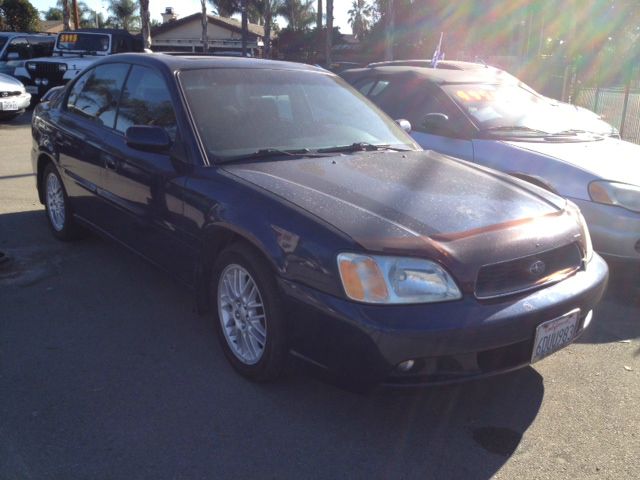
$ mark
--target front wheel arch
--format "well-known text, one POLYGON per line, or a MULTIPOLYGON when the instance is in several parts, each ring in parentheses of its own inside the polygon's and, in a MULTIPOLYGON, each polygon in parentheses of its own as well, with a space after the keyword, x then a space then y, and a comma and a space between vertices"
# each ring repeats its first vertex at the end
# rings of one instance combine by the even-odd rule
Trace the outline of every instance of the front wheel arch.
POLYGON ((196 267, 195 276, 196 302, 196 306, 198 313, 202 314, 210 312, 211 308, 209 292, 209 286, 213 266, 220 253, 230 246, 237 243, 242 244, 264 259, 274 272, 276 269, 264 250, 258 246, 246 236, 226 226, 216 225, 208 228, 203 234, 203 244, 201 257, 196 267))
POLYGON ((36 184, 38 195, 39 200, 41 204, 44 204, 44 194, 42 186, 44 176, 44 172, 46 168, 49 163, 54 163, 52 159, 48 156, 42 153, 38 158, 36 176, 36 184))

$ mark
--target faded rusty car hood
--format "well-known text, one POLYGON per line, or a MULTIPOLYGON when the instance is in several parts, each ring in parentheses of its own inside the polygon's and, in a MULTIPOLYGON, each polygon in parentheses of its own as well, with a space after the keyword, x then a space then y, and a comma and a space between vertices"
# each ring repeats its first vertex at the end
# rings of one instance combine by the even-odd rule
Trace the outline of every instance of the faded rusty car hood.
POLYGON ((284 159, 227 165, 223 167, 226 171, 285 199, 336 227, 367 248, 385 249, 386 239, 391 243, 399 239, 457 237, 464 232, 473 232, 500 225, 556 214, 562 210, 565 200, 500 173, 430 151, 400 153, 394 152, 370 152, 319 158, 284 159))

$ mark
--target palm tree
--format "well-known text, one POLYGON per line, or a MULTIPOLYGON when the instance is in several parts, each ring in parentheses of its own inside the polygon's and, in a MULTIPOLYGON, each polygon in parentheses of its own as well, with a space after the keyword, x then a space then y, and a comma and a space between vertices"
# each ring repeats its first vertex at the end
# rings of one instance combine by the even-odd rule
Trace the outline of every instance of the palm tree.
POLYGON ((264 22, 264 58, 271 58, 271 32, 273 20, 273 15, 276 14, 281 5, 281 0, 264 0, 265 5, 264 22))
POLYGON ((140 18, 135 15, 139 5, 133 0, 110 0, 110 4, 108 10, 114 15, 110 20, 117 26, 126 30, 133 28, 140 18))
POLYGON ((71 30, 70 21, 70 12, 68 0, 60 0, 62 1, 63 23, 63 27, 65 31, 67 31, 71 30))
POLYGON ((202 39, 201 37, 203 47, 203 51, 205 54, 208 50, 208 17, 206 8, 207 4, 206 0, 201 0, 201 15, 202 35, 202 39))
POLYGON ((293 30, 304 30, 315 21, 315 13, 313 7, 314 0, 284 0, 278 10, 278 14, 285 18, 287 20, 289 28, 293 30))
POLYGON ((140 0, 140 10, 141 32, 143 41, 143 45, 145 49, 150 49, 151 45, 150 19, 149 6, 149 0, 140 0))
POLYGON ((330 66, 332 62, 331 53, 332 48, 333 32, 333 0, 326 0, 326 10, 327 14, 326 18, 327 36, 326 34, 325 57, 325 61, 328 66, 330 66))
POLYGON ((209 3, 214 7, 214 11, 221 17, 230 17, 235 14, 240 12, 240 0, 209 0, 209 3))
POLYGON ((348 21, 352 28, 353 33, 357 39, 362 39, 371 26, 372 8, 371 6, 367 4, 366 0, 353 0, 352 4, 352 8, 348 11, 349 17, 348 21))

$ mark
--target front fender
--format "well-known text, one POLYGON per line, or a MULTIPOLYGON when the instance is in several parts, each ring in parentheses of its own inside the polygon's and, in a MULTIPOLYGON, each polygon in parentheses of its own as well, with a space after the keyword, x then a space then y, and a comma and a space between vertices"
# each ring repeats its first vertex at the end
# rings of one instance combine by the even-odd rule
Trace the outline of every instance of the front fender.
POLYGON ((333 295, 343 295, 338 277, 336 255, 338 251, 355 248, 354 243, 349 237, 325 224, 315 217, 284 199, 231 175, 223 174, 208 178, 188 179, 189 190, 195 191, 185 203, 185 216, 199 224, 199 235, 204 243, 203 251, 212 250, 217 253, 228 236, 242 239, 259 251, 273 268, 275 274, 283 278, 298 282, 333 295))

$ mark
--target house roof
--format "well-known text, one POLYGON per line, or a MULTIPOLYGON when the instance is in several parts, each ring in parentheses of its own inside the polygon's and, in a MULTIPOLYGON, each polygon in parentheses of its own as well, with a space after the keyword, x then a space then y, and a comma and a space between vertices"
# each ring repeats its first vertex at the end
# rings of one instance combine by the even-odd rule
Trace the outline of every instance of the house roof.
POLYGON ((53 33, 58 33, 64 30, 64 26, 63 21, 59 20, 49 20, 51 21, 44 20, 40 20, 40 30, 44 32, 53 33))
MULTIPOLYGON (((177 27, 191 22, 195 20, 199 21, 202 14, 198 12, 176 20, 172 20, 152 29, 152 36, 155 35, 167 32, 177 27)), ((211 15, 207 15, 209 24, 213 24, 240 33, 242 32, 241 22, 235 19, 211 15)), ((253 35, 259 37, 264 37, 264 27, 259 25, 248 23, 248 31, 249 35, 253 35)), ((273 37, 274 35, 272 30, 271 36, 273 37)))

